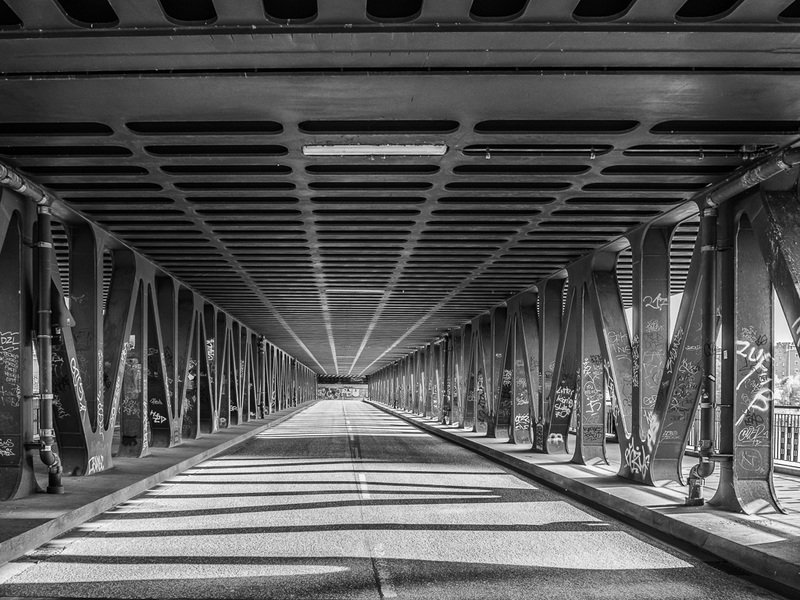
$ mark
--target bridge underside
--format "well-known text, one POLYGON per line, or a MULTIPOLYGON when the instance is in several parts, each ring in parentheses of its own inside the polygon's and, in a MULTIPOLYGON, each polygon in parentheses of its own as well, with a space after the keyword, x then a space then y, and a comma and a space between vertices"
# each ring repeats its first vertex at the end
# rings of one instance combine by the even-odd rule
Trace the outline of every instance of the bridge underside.
MULTIPOLYGON (((314 396, 314 380, 369 380, 373 396, 493 434, 509 426, 514 439, 542 451, 563 452, 570 426, 579 432, 576 461, 602 459, 605 434, 613 428, 625 448, 622 475, 647 484, 681 477, 678 465, 699 405, 704 411, 701 473, 717 460, 730 475, 725 507, 776 506, 771 490, 774 336, 771 310, 773 286, 790 325, 798 322, 796 174, 784 152, 800 138, 800 80, 796 67, 799 3, 783 0, 705 3, 693 1, 414 2, 207 0, 203 2, 7 0, 0 2, 0 161, 52 198, 54 255, 58 270, 51 287, 58 324, 52 369, 57 445, 67 473, 84 474, 109 469, 114 454, 144 455, 151 444, 169 445, 314 396), (670 303, 684 302, 670 322, 670 303)), ((30 492, 37 423, 34 352, 39 262, 36 207, 17 193, 6 189, 0 199, 3 353, 3 444, 2 494, 7 497, 30 492)))

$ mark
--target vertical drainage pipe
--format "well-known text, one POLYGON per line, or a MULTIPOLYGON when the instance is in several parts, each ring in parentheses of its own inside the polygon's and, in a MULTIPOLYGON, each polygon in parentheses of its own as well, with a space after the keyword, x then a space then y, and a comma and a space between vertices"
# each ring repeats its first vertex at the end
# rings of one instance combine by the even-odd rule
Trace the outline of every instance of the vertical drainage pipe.
POLYGON ((703 505, 705 501, 703 495, 704 480, 714 472, 715 466, 713 461, 715 437, 717 310, 717 217, 718 211, 715 204, 707 201, 701 208, 700 232, 702 285, 702 340, 704 345, 703 366, 703 380, 701 384, 699 461, 690 471, 688 482, 689 491, 685 503, 689 506, 703 505))
POLYGON ((52 449, 55 439, 53 411, 52 362, 52 308, 51 303, 52 251, 53 247, 50 208, 46 205, 39 205, 37 211, 38 247, 38 285, 39 293, 37 334, 39 357, 40 438, 40 458, 48 468, 48 480, 47 493, 60 494, 64 492, 61 477, 63 469, 59 457, 52 449))

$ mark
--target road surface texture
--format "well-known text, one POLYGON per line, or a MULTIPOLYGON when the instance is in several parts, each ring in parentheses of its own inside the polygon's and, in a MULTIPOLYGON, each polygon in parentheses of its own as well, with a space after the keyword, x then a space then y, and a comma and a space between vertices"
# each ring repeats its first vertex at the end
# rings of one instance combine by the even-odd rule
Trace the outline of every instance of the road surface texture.
POLYGON ((707 565, 700 560, 511 473, 489 461, 425 433, 367 404, 353 401, 325 401, 314 406, 225 455, 203 463, 0 569, 0 597, 200 598, 420 598, 425 600, 526 598, 567 599, 749 599, 780 597, 707 565))

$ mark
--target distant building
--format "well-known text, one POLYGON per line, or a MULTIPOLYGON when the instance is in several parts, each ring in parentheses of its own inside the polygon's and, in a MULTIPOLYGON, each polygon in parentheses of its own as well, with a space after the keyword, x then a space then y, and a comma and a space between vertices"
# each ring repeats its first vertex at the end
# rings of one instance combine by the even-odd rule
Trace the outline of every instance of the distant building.
POLYGON ((774 378, 777 383, 787 377, 800 375, 800 356, 793 342, 779 342, 775 344, 773 361, 774 371, 774 378))

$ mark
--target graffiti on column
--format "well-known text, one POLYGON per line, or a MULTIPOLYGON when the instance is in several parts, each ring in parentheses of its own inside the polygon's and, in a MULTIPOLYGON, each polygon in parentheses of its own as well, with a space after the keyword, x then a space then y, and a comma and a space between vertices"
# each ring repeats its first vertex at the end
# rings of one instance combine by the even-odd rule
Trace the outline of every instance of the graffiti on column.
POLYGON ((484 373, 479 369, 477 376, 475 395, 476 409, 476 413, 475 431, 479 433, 485 433, 487 429, 487 403, 484 373))
POLYGON ((147 352, 147 365, 148 391, 150 394, 148 401, 148 412, 152 426, 161 427, 168 423, 168 408, 166 404, 167 392, 162 374, 163 367, 161 354, 158 348, 154 347, 148 347, 147 352))
POLYGON ((603 361, 601 355, 592 355, 583 359, 582 376, 584 402, 581 426, 584 446, 603 446, 605 434, 604 417, 605 412, 604 385, 603 380, 604 374, 603 361))
MULTIPOLYGON (((530 433, 532 424, 530 413, 530 391, 528 386, 527 375, 525 371, 525 361, 520 358, 515 361, 512 386, 514 390, 515 417, 514 418, 514 441, 519 444, 526 444, 531 442, 530 433)), ((522 357, 522 353, 518 348, 517 355, 522 357)))
POLYGON ((509 429, 509 435, 511 435, 510 424, 514 418, 513 393, 513 372, 509 369, 504 369, 502 373, 500 388, 498 408, 498 428, 505 427, 509 429))
POLYGON ((15 465, 19 462, 20 456, 21 437, 18 433, 20 429, 20 400, 21 396, 20 385, 20 362, 19 353, 20 341, 19 332, 11 331, 0 332, 0 465, 15 465))
POLYGON ((741 329, 740 336, 736 343, 737 379, 735 406, 737 418, 735 426, 737 466, 744 476, 751 477, 762 477, 767 474, 770 468, 771 437, 770 426, 770 412, 772 404, 772 355, 764 349, 769 347, 770 339, 768 334, 757 331, 751 326, 741 329))

